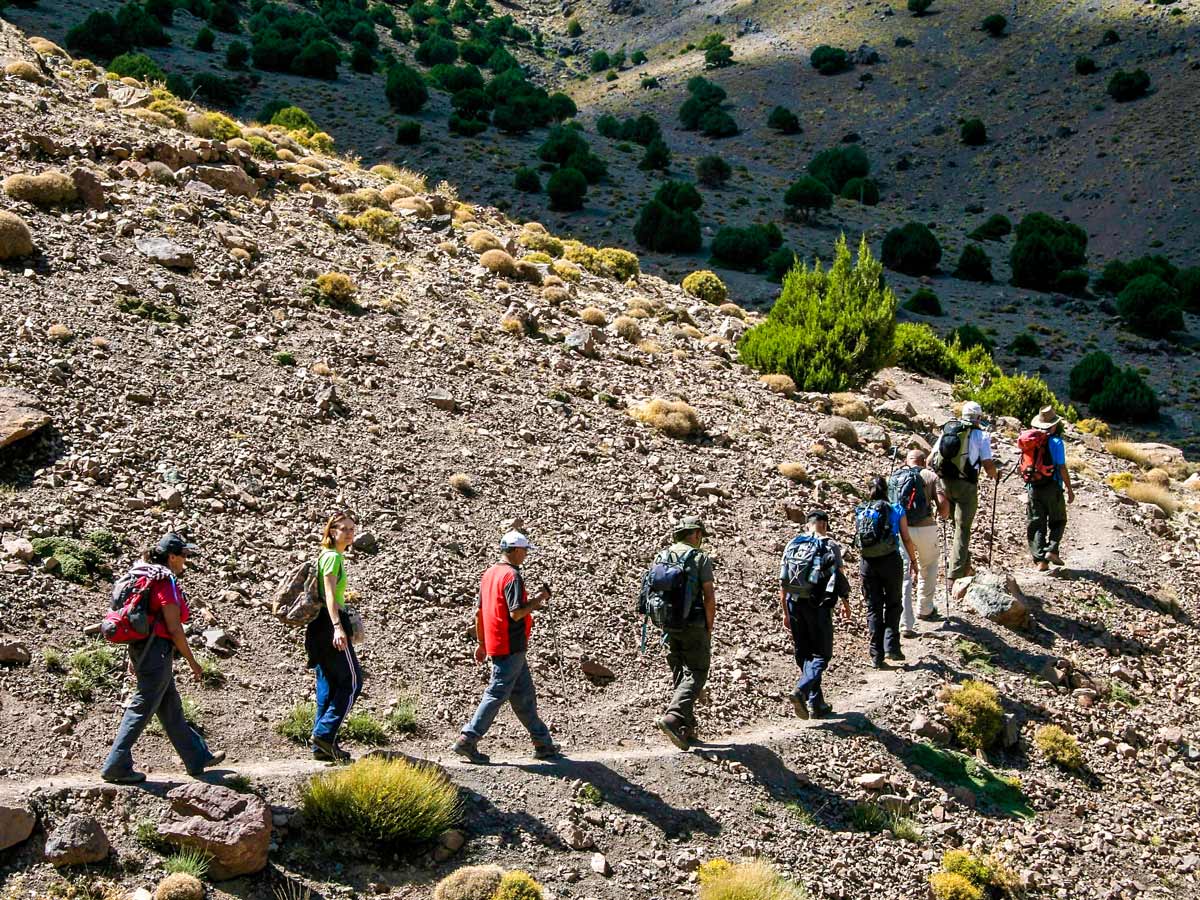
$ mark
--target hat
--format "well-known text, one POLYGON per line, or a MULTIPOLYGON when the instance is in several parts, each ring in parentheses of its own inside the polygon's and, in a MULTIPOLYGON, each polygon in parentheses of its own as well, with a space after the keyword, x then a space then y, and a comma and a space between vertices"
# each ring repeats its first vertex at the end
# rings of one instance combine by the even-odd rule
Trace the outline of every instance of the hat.
POLYGON ((972 401, 965 401, 962 407, 961 418, 965 421, 976 422, 983 417, 983 410, 979 403, 972 401))
POLYGON ((808 512, 806 520, 809 523, 820 521, 829 522, 829 517, 827 511, 820 509, 813 509, 808 512))
POLYGON ((700 517, 692 515, 687 515, 682 517, 672 526, 671 531, 673 536, 698 530, 705 536, 709 534, 706 529, 703 521, 700 517))
POLYGON ((1050 430, 1057 426, 1063 421, 1061 417, 1057 415, 1053 407, 1048 406, 1041 409, 1039 413, 1031 422, 1031 427, 1041 430, 1050 430))
POLYGON ((525 534, 516 530, 512 530, 505 533, 500 540, 500 550, 505 551, 516 549, 527 549, 531 551, 535 549, 525 534))
POLYGON ((198 546, 188 542, 179 534, 172 532, 163 536, 158 543, 156 549, 161 556, 173 555, 192 556, 198 553, 198 546))

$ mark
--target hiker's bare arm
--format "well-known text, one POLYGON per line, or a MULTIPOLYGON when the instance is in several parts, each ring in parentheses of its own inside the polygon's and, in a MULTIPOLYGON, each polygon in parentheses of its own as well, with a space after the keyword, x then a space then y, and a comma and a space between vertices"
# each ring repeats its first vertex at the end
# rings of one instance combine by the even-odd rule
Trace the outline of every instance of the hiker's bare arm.
POLYGON ((790 619, 787 607, 787 592, 781 587, 780 594, 780 600, 782 612, 783 623, 784 629, 790 629, 790 619))
POLYGON ((981 466, 992 479, 998 480, 999 476, 999 472, 995 462, 993 459, 981 460, 981 466))
POLYGON ((713 630, 715 618, 715 593, 714 586, 712 581, 706 581, 702 586, 705 614, 707 630, 711 633, 713 630))
POLYGON ((945 492, 941 487, 939 482, 936 494, 936 506, 938 514, 944 521, 950 519, 950 505, 949 500, 945 492))
POLYGON ((182 627, 179 607, 172 604, 165 604, 162 608, 163 620, 173 644, 187 663, 194 677, 199 680, 201 673, 201 669, 193 654, 182 627))
POLYGON ((1065 489, 1068 502, 1073 502, 1074 496, 1074 492, 1069 469, 1066 465, 1059 465, 1058 470, 1065 489))
POLYGON ((324 595, 328 614, 333 625, 333 646, 340 651, 345 651, 348 642, 341 623, 339 610, 336 600, 336 580, 333 573, 327 573, 324 577, 324 595))
POLYGON ((549 598, 549 590, 543 586, 527 605, 518 607, 510 611, 511 618, 515 621, 520 621, 535 611, 541 608, 549 598))
POLYGON ((475 625, 477 641, 477 647, 475 653, 475 660, 482 663, 487 657, 484 641, 483 615, 481 606, 476 606, 475 625))
POLYGON ((915 546, 911 538, 906 517, 900 517, 900 526, 901 538, 908 556, 911 575, 914 581, 916 580, 917 568, 917 556, 915 546))

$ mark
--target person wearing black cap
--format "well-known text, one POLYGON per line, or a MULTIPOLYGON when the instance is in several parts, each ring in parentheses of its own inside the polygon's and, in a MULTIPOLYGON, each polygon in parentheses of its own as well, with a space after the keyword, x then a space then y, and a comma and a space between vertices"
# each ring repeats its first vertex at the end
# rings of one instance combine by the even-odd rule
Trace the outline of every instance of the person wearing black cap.
POLYGON ((784 552, 780 575, 781 589, 780 595, 784 628, 791 633, 796 661, 802 673, 789 698, 799 718, 821 718, 833 711, 822 693, 822 676, 833 655, 833 629, 832 608, 840 597, 842 617, 848 622, 852 616, 849 604, 850 585, 843 572, 842 554, 839 545, 828 536, 828 513, 818 509, 808 512, 806 533, 792 540, 784 552))
POLYGON ((204 739, 186 720, 174 678, 173 663, 176 653, 186 661, 195 680, 200 682, 202 671, 192 652, 182 627, 189 621, 190 613, 187 598, 178 581, 186 568, 187 560, 197 552, 197 547, 174 532, 163 537, 117 585, 115 592, 121 591, 127 582, 134 590, 149 589, 149 612, 153 625, 149 638, 130 645, 131 666, 136 678, 136 687, 126 703, 125 711, 110 752, 100 774, 105 781, 122 784, 138 783, 145 780, 145 774, 133 769, 132 748, 152 717, 156 715, 189 774, 196 775, 224 760, 225 752, 211 752, 204 739))

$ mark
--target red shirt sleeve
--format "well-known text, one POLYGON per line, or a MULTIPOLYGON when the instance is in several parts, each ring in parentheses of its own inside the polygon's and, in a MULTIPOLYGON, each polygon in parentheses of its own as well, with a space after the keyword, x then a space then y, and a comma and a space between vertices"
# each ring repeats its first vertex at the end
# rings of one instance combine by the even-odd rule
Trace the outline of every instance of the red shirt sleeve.
POLYGON ((155 582, 151 589, 150 600, 150 610, 154 620, 154 632, 159 636, 169 639, 170 635, 162 618, 162 610, 164 606, 176 606, 179 610, 181 623, 186 624, 190 617, 190 612, 186 597, 176 583, 169 579, 162 579, 155 582))

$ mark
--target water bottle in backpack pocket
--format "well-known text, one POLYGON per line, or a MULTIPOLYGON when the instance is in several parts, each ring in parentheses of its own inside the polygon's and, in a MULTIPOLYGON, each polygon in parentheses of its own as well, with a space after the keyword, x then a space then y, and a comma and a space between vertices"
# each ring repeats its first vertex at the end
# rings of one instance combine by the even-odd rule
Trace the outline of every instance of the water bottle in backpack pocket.
POLYGON ((662 630, 682 628, 689 621, 694 603, 690 566, 697 551, 693 550, 680 557, 668 549, 660 552, 644 575, 638 601, 637 611, 662 630))
POLYGON ((805 534, 796 537, 787 546, 783 555, 780 572, 781 587, 791 597, 823 599, 835 566, 833 554, 829 549, 826 540, 818 536, 805 534))
POLYGON ((893 509, 886 501, 876 500, 859 505, 855 510, 855 546, 864 558, 880 557, 898 551, 899 542, 893 522, 893 509))

